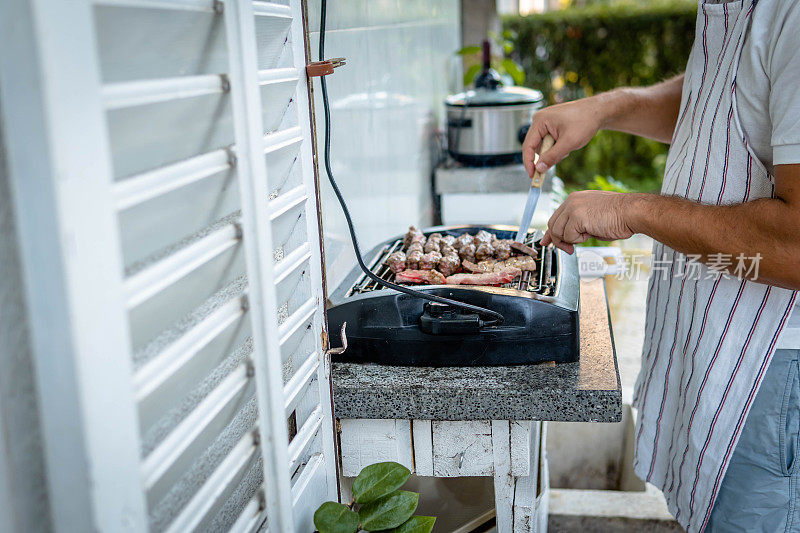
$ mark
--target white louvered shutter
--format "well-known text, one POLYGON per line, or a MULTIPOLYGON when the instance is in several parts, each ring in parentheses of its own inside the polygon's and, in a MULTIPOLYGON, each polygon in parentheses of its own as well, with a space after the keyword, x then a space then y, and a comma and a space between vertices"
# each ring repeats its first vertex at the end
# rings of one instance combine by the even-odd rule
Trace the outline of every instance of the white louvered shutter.
POLYGON ((14 17, 11 48, 1 53, 2 107, 6 120, 12 176, 30 288, 31 312, 54 525, 61 531, 290 531, 313 531, 313 512, 321 502, 337 497, 328 360, 323 352, 324 298, 301 1, 223 0, 10 0, 0 7, 0 17, 14 17))

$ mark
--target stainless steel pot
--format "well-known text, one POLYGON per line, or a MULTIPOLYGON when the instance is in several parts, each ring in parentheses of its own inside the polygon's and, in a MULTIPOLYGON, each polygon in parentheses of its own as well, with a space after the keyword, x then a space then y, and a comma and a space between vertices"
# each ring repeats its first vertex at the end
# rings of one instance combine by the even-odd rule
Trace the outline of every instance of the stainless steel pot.
POLYGON ((480 88, 448 97, 445 102, 446 108, 448 151, 454 159, 467 165, 486 166, 510 163, 521 159, 521 148, 525 133, 534 113, 543 106, 543 98, 541 92, 522 87, 499 87, 494 89, 480 88))

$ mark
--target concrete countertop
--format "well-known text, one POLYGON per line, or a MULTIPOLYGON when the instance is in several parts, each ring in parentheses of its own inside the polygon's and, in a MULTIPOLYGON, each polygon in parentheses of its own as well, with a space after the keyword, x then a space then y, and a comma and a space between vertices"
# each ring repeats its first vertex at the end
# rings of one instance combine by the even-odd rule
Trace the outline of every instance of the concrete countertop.
POLYGON ((603 422, 619 422, 622 414, 620 381, 613 343, 603 279, 581 281, 580 340, 580 361, 575 363, 492 367, 398 367, 378 364, 334 363, 332 372, 335 417, 342 419, 493 420, 537 420, 603 422))

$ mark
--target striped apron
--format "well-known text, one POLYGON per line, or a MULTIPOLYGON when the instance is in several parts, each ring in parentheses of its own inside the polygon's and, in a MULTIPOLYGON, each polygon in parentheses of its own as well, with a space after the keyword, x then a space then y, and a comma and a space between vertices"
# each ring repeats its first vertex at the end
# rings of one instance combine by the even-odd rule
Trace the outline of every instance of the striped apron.
MULTIPOLYGON (((635 470, 638 475, 663 490, 671 512, 688 532, 703 531, 737 440, 775 348, 778 337, 794 305, 796 292, 718 274, 718 269, 688 261, 685 256, 659 243, 655 244, 649 288, 641 372, 634 393, 634 406, 638 409, 635 470)), ((662 194, 685 197, 706 204, 736 204, 774 195, 773 177, 753 154, 743 134, 736 107, 736 76, 741 50, 756 2, 703 3, 699 5, 695 40, 685 75, 680 113, 667 160, 662 194)))

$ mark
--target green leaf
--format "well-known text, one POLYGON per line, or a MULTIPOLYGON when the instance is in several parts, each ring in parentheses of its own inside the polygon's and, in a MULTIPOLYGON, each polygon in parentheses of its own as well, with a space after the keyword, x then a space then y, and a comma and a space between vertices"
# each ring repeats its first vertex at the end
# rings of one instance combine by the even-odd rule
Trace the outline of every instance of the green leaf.
POLYGON ((471 85, 475 78, 482 68, 482 64, 474 64, 468 68, 464 75, 463 82, 465 86, 471 85))
POLYGON ((418 505, 419 494, 406 491, 396 491, 373 502, 366 504, 360 508, 361 528, 367 531, 380 531, 395 528, 403 524, 412 516, 418 505))
POLYGON ((455 53, 462 56, 476 54, 481 52, 481 47, 476 45, 471 46, 466 46, 462 48, 455 53))
POLYGON ((521 85, 525 80, 525 74, 515 62, 509 58, 504 58, 501 63, 506 72, 512 77, 517 85, 521 85))
POLYGON ((399 526, 388 531, 388 533, 430 533, 432 530, 436 519, 435 517, 421 516, 412 516, 411 518, 399 526))
POLYGON ((368 503, 376 500, 399 489, 406 481, 410 477, 411 473, 406 467, 395 462, 383 462, 368 466, 361 470, 354 482, 352 488, 352 492, 356 502, 360 504, 368 503))
POLYGON ((330 501, 322 504, 317 510, 314 515, 314 525, 320 533, 354 533, 358 530, 359 520, 359 514, 343 504, 330 501))

